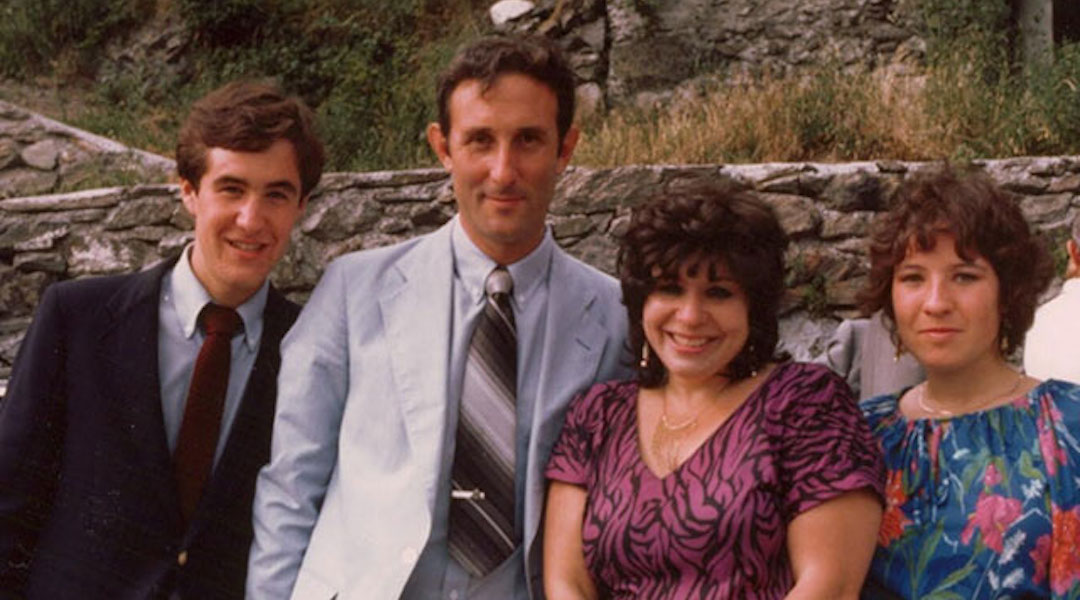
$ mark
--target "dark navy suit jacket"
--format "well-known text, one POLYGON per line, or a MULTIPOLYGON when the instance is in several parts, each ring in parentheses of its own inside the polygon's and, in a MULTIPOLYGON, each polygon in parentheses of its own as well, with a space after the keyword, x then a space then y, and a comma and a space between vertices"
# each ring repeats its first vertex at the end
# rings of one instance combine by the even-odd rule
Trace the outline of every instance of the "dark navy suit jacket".
POLYGON ((176 259, 136 274, 61 282, 47 289, 16 358, 6 397, 0 404, 0 598, 108 600, 178 597, 205 599, 242 597, 252 531, 251 513, 255 476, 268 457, 275 402, 280 340, 296 318, 299 308, 271 288, 267 300, 260 348, 224 451, 190 523, 183 523, 163 423, 158 372, 158 316, 161 279, 176 259))

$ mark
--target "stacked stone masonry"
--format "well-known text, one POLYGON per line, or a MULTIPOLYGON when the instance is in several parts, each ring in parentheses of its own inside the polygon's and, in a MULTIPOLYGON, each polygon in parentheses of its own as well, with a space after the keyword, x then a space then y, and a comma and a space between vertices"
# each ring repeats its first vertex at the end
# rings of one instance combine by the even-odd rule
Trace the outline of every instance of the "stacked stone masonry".
POLYGON ((103 181, 127 182, 150 181, 164 181, 175 168, 173 161, 164 157, 130 148, 109 139, 60 123, 6 102, 0 101, 0 199, 54 193, 100 186, 103 181))
POLYGON ((715 82, 711 80, 715 73, 721 78, 742 74, 785 73, 811 66, 864 69, 887 68, 903 72, 924 59, 925 43, 916 33, 916 5, 908 0, 635 0, 508 0, 496 4, 492 19, 501 30, 540 32, 557 40, 568 55, 580 82, 578 92, 584 112, 588 113, 606 106, 624 104, 648 105, 669 100, 690 99, 715 82))
MULTIPOLYGON (((618 234, 624 230, 631 208, 654 193, 673 191, 697 178, 734 181, 755 189, 774 209, 793 240, 788 259, 788 293, 781 325, 781 337, 796 358, 814 358, 841 318, 855 315, 855 294, 866 278, 866 236, 876 213, 885 209, 901 181, 927 164, 883 161, 841 164, 788 164, 622 167, 611 169, 570 168, 559 183, 549 219, 557 241, 574 255, 606 271, 614 272, 618 234)), ((20 341, 46 286, 58 280, 133 271, 177 252, 192 238, 192 222, 179 201, 178 186, 162 184, 112 188, 0 200, 0 380, 7 377, 20 341)), ((293 232, 291 248, 272 276, 275 285, 300 302, 307 297, 329 260, 346 252, 390 244, 436 229, 456 212, 446 174, 439 168, 408 171, 326 175, 293 232)), ((996 159, 979 163, 998 183, 1021 196, 1023 210, 1033 224, 1058 241, 1080 208, 1080 157, 996 159)))

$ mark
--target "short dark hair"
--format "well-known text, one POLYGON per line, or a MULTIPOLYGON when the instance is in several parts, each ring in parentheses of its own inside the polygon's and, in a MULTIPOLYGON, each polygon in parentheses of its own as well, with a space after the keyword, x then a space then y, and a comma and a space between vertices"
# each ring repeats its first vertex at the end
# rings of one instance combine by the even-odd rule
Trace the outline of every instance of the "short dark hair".
MULTIPOLYGON (((629 321, 629 343, 632 356, 640 356, 645 340, 642 318, 645 301, 661 281, 678 277, 680 269, 688 260, 700 260, 709 266, 709 277, 714 276, 713 267, 719 262, 726 264, 732 276, 746 294, 750 332, 746 343, 729 365, 726 374, 734 379, 746 378, 770 361, 787 359, 786 353, 777 353, 779 308, 784 292, 784 253, 789 241, 771 207, 755 196, 732 185, 698 181, 681 187, 676 191, 657 194, 633 211, 628 229, 622 237, 618 258, 618 270, 629 321)), ((655 387, 665 382, 667 371, 659 359, 652 355, 644 366, 638 365, 638 377, 643 387, 655 387)))
POLYGON ((301 198, 307 197, 320 180, 325 158, 323 145, 315 131, 313 112, 299 98, 288 96, 275 84, 262 81, 235 81, 222 86, 196 101, 181 128, 176 149, 177 170, 180 177, 198 186, 206 170, 206 154, 211 147, 243 152, 262 152, 281 138, 291 142, 295 150, 301 182, 301 198))
POLYGON ((575 76, 563 54, 550 39, 537 35, 507 35, 502 34, 484 37, 459 50, 448 66, 439 77, 436 91, 439 125, 443 135, 448 136, 450 132, 449 100, 452 93, 462 81, 475 79, 480 81, 485 92, 491 88, 499 76, 508 73, 520 73, 531 77, 553 90, 557 100, 557 110, 556 121, 560 148, 573 120, 575 108, 575 76))
POLYGON ((923 250, 932 250, 939 234, 947 233, 955 237, 957 254, 967 261, 981 255, 989 262, 999 280, 999 299, 1001 314, 999 340, 1005 354, 1011 354, 1022 340, 1033 319, 1038 298, 1053 278, 1052 260, 1041 240, 1032 232, 1014 197, 1000 188, 984 173, 971 170, 961 172, 947 165, 911 176, 898 190, 891 210, 876 222, 870 238, 870 270, 867 287, 859 294, 861 308, 869 314, 881 309, 887 318, 885 322, 895 342, 899 343, 892 300, 892 285, 895 268, 903 261, 912 244, 923 250))

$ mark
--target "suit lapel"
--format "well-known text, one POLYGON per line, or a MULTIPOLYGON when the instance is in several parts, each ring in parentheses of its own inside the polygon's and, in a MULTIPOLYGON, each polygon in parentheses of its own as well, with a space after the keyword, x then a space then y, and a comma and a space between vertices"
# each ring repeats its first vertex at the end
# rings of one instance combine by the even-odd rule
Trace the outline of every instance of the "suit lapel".
POLYGON ((263 314, 263 329, 256 358, 248 378, 243 395, 228 435, 225 448, 212 473, 198 508, 186 533, 188 539, 195 535, 207 524, 208 506, 219 513, 229 507, 236 508, 232 513, 225 513, 229 519, 250 519, 250 502, 253 495, 255 477, 258 471, 269 459, 270 444, 276 401, 276 381, 280 363, 280 342, 299 314, 299 307, 288 301, 271 286, 263 314))
POLYGON ((583 280, 562 249, 556 249, 549 276, 549 294, 542 360, 538 387, 532 420, 525 488, 524 527, 524 541, 527 552, 537 534, 544 504, 531 499, 542 498, 545 487, 543 471, 548 454, 560 429, 568 400, 584 386, 594 382, 606 340, 606 334, 595 311, 596 294, 587 281, 583 280))
POLYGON ((161 279, 175 263, 175 259, 160 264, 150 270, 131 275, 108 301, 105 312, 109 321, 105 325, 98 350, 102 359, 103 381, 109 393, 107 409, 117 417, 120 426, 114 434, 127 437, 132 451, 132 460, 142 463, 144 473, 162 473, 168 476, 157 477, 145 483, 155 485, 165 507, 177 505, 171 474, 170 459, 164 427, 158 371, 158 302, 161 279))
POLYGON ((280 342, 297 317, 300 308, 289 302, 271 286, 263 314, 263 329, 255 362, 252 367, 223 452, 211 476, 203 499, 211 498, 220 491, 237 489, 240 483, 235 480, 251 477, 269 458, 270 435, 276 403, 276 379, 280 364, 280 342))
MULTIPOLYGON (((261 463, 268 459, 269 447, 269 435, 276 403, 276 379, 280 364, 280 342, 297 317, 299 309, 284 298, 271 286, 263 313, 263 329, 255 362, 252 367, 223 452, 219 465, 231 464, 237 459, 255 459, 261 455, 261 463)), ((222 469, 216 467, 210 485, 215 483, 222 469)))
POLYGON ((398 281, 388 281, 379 299, 380 308, 384 321, 389 360, 395 388, 401 399, 401 405, 410 448, 414 454, 415 473, 421 477, 429 510, 433 510, 447 418, 448 394, 447 388, 451 327, 453 264, 449 224, 422 240, 396 263, 394 271, 388 277, 396 277, 398 281))

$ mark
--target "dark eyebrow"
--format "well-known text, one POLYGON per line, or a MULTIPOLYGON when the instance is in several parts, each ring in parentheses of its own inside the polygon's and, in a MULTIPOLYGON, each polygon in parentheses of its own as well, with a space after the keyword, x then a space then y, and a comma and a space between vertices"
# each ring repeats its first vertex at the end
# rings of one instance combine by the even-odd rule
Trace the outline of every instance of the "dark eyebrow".
POLYGON ((906 265, 899 265, 893 270, 894 275, 897 275, 905 273, 913 272, 923 273, 927 271, 926 267, 922 265, 904 264, 906 265))
POLYGON ((464 129, 462 133, 464 137, 469 138, 475 137, 482 134, 489 134, 490 136, 491 130, 489 127, 476 127, 474 128, 464 129))
POLYGON ((222 185, 231 184, 247 185, 247 181, 241 178, 227 175, 223 175, 213 180, 212 184, 216 186, 222 185))
POLYGON ((296 194, 300 192, 296 187, 291 181, 287 180, 278 180, 280 181, 275 181, 268 184, 266 188, 275 189, 282 189, 285 191, 296 194))
POLYGON ((545 129, 541 127, 533 126, 528 127, 524 127, 517 131, 519 135, 525 134, 529 134, 534 135, 540 137, 544 137, 547 133, 545 129))
MULTIPOLYGON (((224 175, 211 182, 216 186, 233 184, 247 187, 250 183, 242 178, 229 175, 224 175)), ((298 193, 297 187, 288 179, 269 182, 266 187, 269 189, 281 189, 288 192, 294 193, 298 193)))

